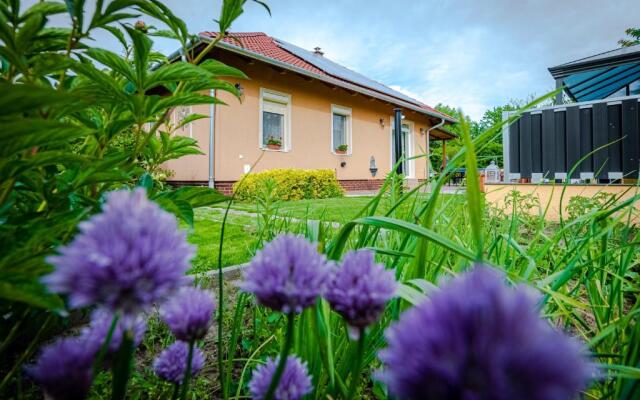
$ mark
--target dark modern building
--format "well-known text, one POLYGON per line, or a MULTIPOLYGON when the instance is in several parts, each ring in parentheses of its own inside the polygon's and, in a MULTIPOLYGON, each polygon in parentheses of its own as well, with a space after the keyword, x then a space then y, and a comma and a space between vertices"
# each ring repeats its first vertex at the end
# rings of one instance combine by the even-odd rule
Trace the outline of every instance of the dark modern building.
POLYGON ((597 183, 629 183, 638 181, 640 160, 640 44, 595 55, 549 68, 558 88, 564 88, 556 100, 556 105, 534 109, 524 113, 518 121, 503 130, 504 176, 505 181, 531 183, 562 181, 597 183))

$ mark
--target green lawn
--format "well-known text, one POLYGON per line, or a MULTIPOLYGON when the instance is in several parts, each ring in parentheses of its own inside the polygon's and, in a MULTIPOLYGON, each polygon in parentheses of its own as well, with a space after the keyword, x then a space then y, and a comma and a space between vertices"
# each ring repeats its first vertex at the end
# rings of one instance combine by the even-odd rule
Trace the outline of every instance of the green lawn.
MULTIPOLYGON (((189 230, 188 241, 197 246, 197 254, 193 261, 193 267, 191 272, 196 273, 217 269, 218 253, 223 213, 220 209, 196 209, 194 228, 190 230, 185 224, 181 227, 189 230)), ((253 253, 253 246, 255 242, 256 222, 254 217, 241 215, 229 215, 225 231, 222 262, 223 267, 245 263, 250 260, 253 253)))
MULTIPOLYGON (((371 201, 372 197, 350 197, 279 202, 277 206, 277 213, 281 218, 309 219, 343 223, 355 218, 358 213, 371 201)), ((226 204, 221 204, 216 207, 199 209, 196 211, 194 229, 189 231, 189 242, 198 246, 197 255, 193 262, 193 272, 201 272, 217 269, 221 222, 226 204)), ((222 266, 224 267, 248 262, 254 253, 257 237, 258 224, 256 215, 245 215, 231 212, 228 218, 224 241, 222 266)), ((232 205, 232 210, 256 214, 258 209, 256 204, 245 202, 239 202, 232 205)), ((382 215, 388 211, 390 202, 389 198, 383 198, 375 214, 382 215)), ((411 202, 407 202, 401 206, 400 214, 411 206, 411 202)), ((442 195, 440 202, 447 198, 451 199, 450 195, 442 195)))

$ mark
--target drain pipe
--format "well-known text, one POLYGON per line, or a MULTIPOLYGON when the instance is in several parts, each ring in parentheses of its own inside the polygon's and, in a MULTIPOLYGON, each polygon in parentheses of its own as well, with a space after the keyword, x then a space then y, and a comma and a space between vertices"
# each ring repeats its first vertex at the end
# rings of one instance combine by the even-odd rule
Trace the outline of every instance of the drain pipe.
MULTIPOLYGON (((210 107, 210 116, 209 139, 209 171, 208 188, 214 188, 215 184, 214 173, 214 163, 215 141, 214 143, 215 135, 215 104, 211 102, 210 107)), ((215 97, 216 93, 215 89, 210 89, 210 96, 215 97)))
POLYGON ((446 120, 443 118, 441 118, 441 122, 432 127, 427 130, 426 135, 426 149, 427 153, 426 170, 426 175, 425 179, 429 180, 430 176, 430 165, 431 167, 430 158, 430 132, 441 127, 445 124, 446 120))

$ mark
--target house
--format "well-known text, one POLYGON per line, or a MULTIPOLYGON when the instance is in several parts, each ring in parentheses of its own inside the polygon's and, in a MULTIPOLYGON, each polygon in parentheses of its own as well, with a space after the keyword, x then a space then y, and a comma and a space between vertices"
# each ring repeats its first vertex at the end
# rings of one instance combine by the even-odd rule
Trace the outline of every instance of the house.
MULTIPOLYGON (((542 206, 549 205, 548 217, 556 220, 572 196, 591 197, 603 192, 614 194, 623 199, 629 198, 637 193, 640 163, 640 45, 621 48, 573 61, 549 68, 549 72, 556 81, 556 86, 563 89, 557 97, 555 105, 525 111, 519 120, 503 128, 504 183, 487 185, 487 200, 502 205, 508 192, 513 190, 538 197, 542 206), (561 191, 556 185, 566 185, 561 191)), ((505 112, 504 120, 511 114, 505 112)))
MULTIPOLYGON (((450 140, 454 136, 444 129, 444 125, 455 123, 454 119, 406 95, 331 61, 319 48, 309 51, 262 33, 230 33, 207 55, 243 71, 250 78, 230 80, 241 93, 241 101, 225 92, 214 93, 228 105, 190 107, 176 110, 172 118, 181 119, 192 113, 210 115, 209 119, 197 120, 178 130, 179 134, 188 135, 198 140, 203 155, 187 156, 167 163, 166 167, 174 172, 169 182, 179 185, 207 185, 228 193, 234 183, 256 163, 254 171, 278 168, 334 169, 341 185, 347 190, 371 190, 379 187, 397 159, 425 154, 431 140, 450 140), (396 122, 401 122, 401 135, 394 135, 396 122)), ((428 169, 426 157, 403 161, 399 168, 410 184, 427 177, 428 169)), ((203 32, 194 46, 203 47, 217 35, 212 32, 203 32)))

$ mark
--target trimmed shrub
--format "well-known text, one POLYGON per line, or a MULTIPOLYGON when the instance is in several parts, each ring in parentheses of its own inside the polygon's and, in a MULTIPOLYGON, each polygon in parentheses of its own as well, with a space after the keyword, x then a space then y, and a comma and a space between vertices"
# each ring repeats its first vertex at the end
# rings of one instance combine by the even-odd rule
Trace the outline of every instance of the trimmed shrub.
POLYGON ((233 190, 239 200, 254 200, 265 187, 267 182, 271 180, 273 188, 272 196, 276 199, 281 200, 290 200, 313 199, 339 197, 343 196, 343 190, 339 184, 334 171, 329 169, 308 170, 298 169, 274 169, 250 174, 234 184, 233 190))

